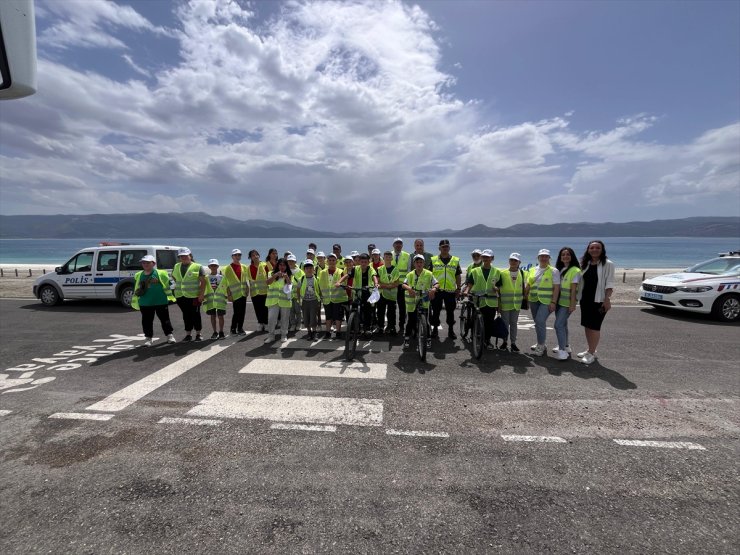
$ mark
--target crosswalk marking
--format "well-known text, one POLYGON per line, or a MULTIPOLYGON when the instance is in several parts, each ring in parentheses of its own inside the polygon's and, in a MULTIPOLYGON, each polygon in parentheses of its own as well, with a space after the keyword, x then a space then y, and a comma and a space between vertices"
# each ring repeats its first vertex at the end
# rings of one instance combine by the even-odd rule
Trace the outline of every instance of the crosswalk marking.
POLYGON ((188 416, 226 418, 262 419, 271 421, 321 424, 338 424, 362 426, 381 426, 383 418, 383 401, 376 399, 344 398, 313 396, 279 395, 252 393, 213 392, 187 413, 188 416))
MULTIPOLYGON (((319 350, 342 351, 345 347, 345 343, 343 339, 334 339, 330 340, 322 339, 311 341, 306 339, 293 337, 280 342, 279 340, 267 345, 274 348, 305 350, 319 350)), ((357 345, 357 350, 361 351, 378 353, 390 351, 390 341, 368 340, 359 339, 357 345)))
POLYGON ((56 419, 90 420, 101 421, 106 421, 111 419, 115 415, 109 414, 79 413, 64 412, 56 413, 49 416, 49 418, 56 419))
POLYGON ((3 416, 5 416, 12 413, 12 410, 8 410, 5 409, 1 410, 0 411, 0 417, 3 416))
POLYGON ((163 417, 157 422, 160 424, 184 424, 189 425, 212 426, 216 426, 222 424, 222 420, 210 419, 187 418, 169 417, 163 417))
POLYGON ((387 429, 385 433, 388 435, 401 436, 427 437, 444 438, 448 438, 449 434, 445 432, 441 432, 419 431, 387 429))
POLYGON ((666 441, 644 440, 634 440, 614 439, 613 441, 618 444, 624 446, 635 446, 648 447, 665 448, 678 449, 701 450, 706 450, 704 447, 698 444, 690 442, 674 442, 666 441))
POLYGON ((330 425, 313 425, 297 424, 275 423, 270 426, 270 429, 277 430, 288 430, 311 431, 336 432, 336 426, 330 425))
POLYGON ((538 436, 516 435, 503 435, 501 436, 504 441, 515 442, 513 441, 526 442, 533 442, 556 443, 567 443, 565 439, 555 436, 538 436))
POLYGON ((347 362, 341 361, 319 361, 297 360, 286 361, 282 359, 255 359, 238 372, 245 374, 267 374, 289 376, 303 376, 341 378, 376 379, 381 380, 386 379, 387 365, 379 363, 347 362))

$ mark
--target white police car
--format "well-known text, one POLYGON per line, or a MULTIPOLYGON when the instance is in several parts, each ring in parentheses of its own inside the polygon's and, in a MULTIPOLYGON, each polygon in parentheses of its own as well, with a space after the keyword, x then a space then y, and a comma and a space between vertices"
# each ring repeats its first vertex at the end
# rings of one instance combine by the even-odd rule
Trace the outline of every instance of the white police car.
POLYGON ((180 247, 159 245, 137 245, 106 243, 101 243, 101 246, 82 249, 63 265, 56 268, 54 272, 45 274, 37 279, 33 286, 33 294, 46 305, 53 306, 65 299, 106 299, 119 300, 125 307, 131 307, 135 274, 142 269, 140 261, 143 256, 152 254, 156 259, 158 268, 166 270, 170 273, 177 261, 177 252, 180 247))
POLYGON ((732 322, 740 319, 740 250, 721 254, 717 257, 698 264, 679 273, 669 274, 645 280, 639 290, 639 300, 653 306, 671 308, 702 313, 710 313, 722 321, 732 322))

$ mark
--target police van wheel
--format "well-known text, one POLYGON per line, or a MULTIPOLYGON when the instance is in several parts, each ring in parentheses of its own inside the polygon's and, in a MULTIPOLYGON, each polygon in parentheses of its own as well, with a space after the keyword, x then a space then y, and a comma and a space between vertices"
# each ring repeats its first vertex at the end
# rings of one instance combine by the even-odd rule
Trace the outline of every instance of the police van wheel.
POLYGON ((44 285, 40 290, 39 294, 39 298, 44 305, 50 306, 58 305, 61 299, 58 293, 54 287, 49 285, 44 285))
POLYGON ((119 297, 120 301, 123 306, 127 308, 131 308, 131 304, 133 295, 133 287, 129 286, 125 286, 120 290, 119 297))

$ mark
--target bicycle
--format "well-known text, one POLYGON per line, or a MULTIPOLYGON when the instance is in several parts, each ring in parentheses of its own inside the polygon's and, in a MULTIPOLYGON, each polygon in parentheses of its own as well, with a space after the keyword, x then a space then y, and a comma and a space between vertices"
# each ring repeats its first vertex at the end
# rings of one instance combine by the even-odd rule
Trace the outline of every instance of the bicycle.
POLYGON ((460 340, 467 341, 467 335, 473 326, 473 318, 474 312, 473 301, 466 296, 464 296, 460 302, 460 313, 458 319, 460 340))
POLYGON ((424 291, 417 289, 413 289, 416 293, 414 311, 417 316, 417 344, 419 357, 422 362, 426 362, 426 355, 429 344, 429 336, 428 309, 423 304, 429 300, 428 291, 424 291))
POLYGON ((468 331, 472 329, 471 339, 472 343, 473 354, 476 359, 480 359, 484 350, 485 336, 485 325, 483 315, 479 306, 481 299, 489 296, 484 293, 476 293, 468 292, 461 306, 460 325, 461 336, 464 338, 468 331), (470 299, 471 295, 474 299, 470 299))
POLYGON ((371 287, 360 287, 362 288, 352 290, 353 299, 350 305, 350 309, 347 320, 347 328, 345 340, 345 347, 344 356, 347 361, 353 360, 356 352, 357 343, 359 338, 361 317, 360 310, 363 303, 361 292, 370 291, 371 287))

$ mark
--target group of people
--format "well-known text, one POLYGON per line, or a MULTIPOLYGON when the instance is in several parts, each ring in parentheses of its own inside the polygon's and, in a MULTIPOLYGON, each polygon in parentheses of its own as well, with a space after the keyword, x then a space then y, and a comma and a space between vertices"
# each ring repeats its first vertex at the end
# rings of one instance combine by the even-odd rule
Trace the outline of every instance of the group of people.
POLYGON ((557 345, 553 350, 558 359, 566 360, 571 354, 567 321, 579 302, 588 348, 576 356, 586 365, 594 362, 604 316, 611 307, 615 270, 602 241, 591 241, 580 260, 570 246, 560 249, 553 267, 549 249, 539 250, 536 267, 522 270, 520 253, 510 253, 507 268, 500 269, 493 267, 494 253, 489 249, 472 251, 472 263, 463 271, 460 258, 451 254, 449 240, 440 240, 436 256, 426 251, 423 239, 414 240, 414 252, 404 251, 402 238, 395 238, 391 249, 382 251, 370 243, 367 252, 354 251, 343 256, 341 245, 334 244, 329 254, 319 251, 314 243, 309 244, 304 258, 287 251, 281 257, 275 248, 270 249, 264 261, 257 250, 248 251, 248 263, 243 262, 241 249, 232 249, 230 265, 211 258, 206 266, 196 263, 189 248, 180 249, 171 279, 165 270, 156 269, 154 257, 148 255, 141 258, 142 270, 136 274, 132 306, 141 311, 145 345, 152 345, 154 316, 158 316, 168 342, 176 343, 167 305, 175 301, 181 311, 186 335, 183 341, 202 340, 201 305, 211 320, 212 339, 225 339, 225 318, 228 302, 233 306, 230 335, 243 335, 247 300, 250 296, 260 331, 267 331, 266 343, 274 342, 278 328, 284 341, 290 332, 306 327, 306 339, 317 340, 322 332, 325 339, 340 337, 353 300, 358 302, 363 335, 403 333, 405 348, 416 331, 418 305, 429 310, 430 339, 439 335, 443 307, 448 338, 455 339, 455 309, 461 296, 473 294, 483 315, 487 348, 496 348, 491 342, 496 314, 500 315, 508 332, 508 340, 497 348, 518 352, 517 329, 520 310, 530 307, 538 341, 530 349, 536 357, 546 353, 546 321, 554 313, 557 345))

